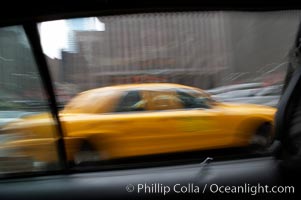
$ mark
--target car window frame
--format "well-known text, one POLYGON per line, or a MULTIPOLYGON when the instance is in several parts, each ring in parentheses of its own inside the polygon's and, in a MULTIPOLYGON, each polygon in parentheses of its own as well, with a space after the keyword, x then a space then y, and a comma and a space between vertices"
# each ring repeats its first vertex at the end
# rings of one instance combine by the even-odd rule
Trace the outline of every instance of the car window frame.
MULTIPOLYGON (((44 91, 49 96, 48 101, 52 116, 54 118, 59 135, 59 140, 58 145, 60 162, 61 168, 57 170, 53 171, 37 172, 10 174, 6 177, 1 177, 0 180, 23 177, 44 176, 62 174, 69 174, 73 172, 66 162, 66 155, 63 138, 63 131, 58 113, 58 103, 56 99, 53 83, 49 70, 49 66, 43 53, 39 38, 38 23, 50 20, 56 20, 74 18, 96 16, 115 16, 119 14, 133 14, 149 12, 151 13, 158 12, 169 12, 204 11, 212 11, 221 10, 220 8, 210 7, 197 7, 193 8, 189 7, 180 7, 175 8, 175 7, 160 8, 156 7, 155 8, 133 9, 118 10, 114 9, 108 10, 99 10, 87 12, 85 13, 71 12, 67 14, 40 16, 42 17, 31 17, 24 19, 15 19, 7 21, 0 21, 0 27, 5 27, 15 25, 19 25, 23 27, 35 60, 44 91)), ((227 11, 231 10, 244 12, 254 9, 254 5, 246 9, 246 5, 241 5, 241 7, 237 7, 233 9, 229 9, 226 5, 222 11, 227 11)), ((256 11, 260 11, 264 10, 273 11, 283 10, 284 8, 275 6, 277 9, 265 8, 258 9, 255 5, 256 11)), ((173 110, 162 110, 164 111, 184 110, 188 109, 175 109, 173 110)), ((301 7, 292 6, 291 10, 301 7)), ((162 112, 162 111, 151 111, 152 112, 162 112)), ((201 109, 199 108, 191 108, 194 109, 201 109)), ((143 112, 150 112, 148 111, 140 111, 143 112)), ((113 114, 111 113, 103 113, 106 114, 113 114)), ((124 113, 116 113, 119 114, 126 114, 124 113)))

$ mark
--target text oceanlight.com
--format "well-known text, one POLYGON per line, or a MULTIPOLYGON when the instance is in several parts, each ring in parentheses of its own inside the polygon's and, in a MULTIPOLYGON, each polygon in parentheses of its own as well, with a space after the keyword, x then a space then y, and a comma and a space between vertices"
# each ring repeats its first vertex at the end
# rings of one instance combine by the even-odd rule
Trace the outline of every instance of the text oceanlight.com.
POLYGON ((261 194, 275 194, 279 193, 286 194, 294 194, 295 190, 294 186, 277 186, 263 185, 259 183, 255 185, 253 185, 246 183, 242 185, 229 185, 207 184, 203 185, 205 186, 200 186, 193 183, 183 184, 165 185, 161 183, 153 183, 151 184, 145 183, 141 184, 129 184, 125 187, 128 192, 142 194, 159 194, 166 195, 170 193, 189 194, 196 194, 200 193, 202 194, 207 193, 230 194, 248 194, 252 195, 261 194))

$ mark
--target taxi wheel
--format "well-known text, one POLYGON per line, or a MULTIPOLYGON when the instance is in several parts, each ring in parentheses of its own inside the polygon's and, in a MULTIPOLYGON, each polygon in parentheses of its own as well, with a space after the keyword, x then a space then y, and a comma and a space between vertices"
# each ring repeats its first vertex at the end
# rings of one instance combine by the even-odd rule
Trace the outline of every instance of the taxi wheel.
POLYGON ((272 135, 272 125, 268 123, 265 123, 260 126, 259 127, 256 131, 256 132, 251 139, 251 145, 255 151, 259 152, 263 152, 267 150, 270 146, 271 145, 273 140, 272 135))
POLYGON ((74 164, 77 165, 89 162, 93 162, 100 161, 101 159, 101 157, 98 151, 87 141, 83 141, 80 147, 78 152, 74 154, 74 164))

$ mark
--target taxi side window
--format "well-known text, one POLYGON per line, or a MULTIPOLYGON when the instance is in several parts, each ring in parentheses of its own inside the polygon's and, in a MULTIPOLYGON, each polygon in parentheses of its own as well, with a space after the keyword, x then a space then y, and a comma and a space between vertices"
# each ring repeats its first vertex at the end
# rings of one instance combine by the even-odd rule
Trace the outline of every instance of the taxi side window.
POLYGON ((182 90, 177 90, 177 93, 180 100, 182 101, 184 108, 210 108, 210 106, 207 98, 202 96, 203 95, 194 95, 189 93, 191 92, 182 90))
POLYGON ((115 112, 127 112, 140 111, 145 111, 143 101, 139 93, 139 91, 128 91, 122 96, 115 110, 115 112))
POLYGON ((150 110, 165 110, 182 109, 183 107, 181 102, 174 91, 164 90, 160 91, 149 91, 149 98, 148 96, 149 101, 148 108, 150 110))

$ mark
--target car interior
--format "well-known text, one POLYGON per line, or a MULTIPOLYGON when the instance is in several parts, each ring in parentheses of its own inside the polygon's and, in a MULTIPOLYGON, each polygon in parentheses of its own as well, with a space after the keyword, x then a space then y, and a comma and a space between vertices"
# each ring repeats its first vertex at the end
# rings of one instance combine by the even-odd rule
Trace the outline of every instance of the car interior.
MULTIPOLYGON (((301 139, 301 46, 301 7, 294 4, 273 3, 221 1, 129 1, 121 3, 109 0, 63 1, 32 2, 34 6, 23 10, 30 2, 17 2, 19 8, 12 12, 0 13, 0 115, 0 199, 91 199, 216 198, 255 197, 293 199, 300 195, 301 139), (219 137, 241 118, 240 112, 250 116, 252 112, 262 112, 266 120, 272 115, 273 122, 264 125, 273 125, 274 138, 263 151, 252 146, 244 147, 221 144, 228 148, 214 148, 219 142, 200 150, 191 147, 188 152, 182 144, 197 144, 195 122, 203 125, 202 133, 211 141, 219 137), (113 133, 121 127, 134 127, 141 132, 147 127, 144 137, 133 131, 128 136, 112 137, 101 141, 103 146, 108 146, 108 153, 100 154, 103 159, 110 155, 115 159, 93 162, 95 154, 88 153, 97 149, 89 143, 101 140, 94 134, 79 145, 71 136, 66 137, 66 132, 72 132, 78 140, 82 139, 82 132, 94 131, 100 127, 108 131, 103 137, 113 133), (12 141, 13 148, 20 148, 16 137, 24 138, 29 136, 32 147, 25 151, 30 155, 33 150, 36 157, 51 163, 45 167, 42 162, 34 162, 34 170, 29 170, 33 162, 19 154, 9 158, 10 153, 16 151, 5 142, 12 141), (258 75, 267 72, 266 81, 267 87, 259 91, 258 85, 245 82, 249 73, 234 74, 243 64, 248 71, 252 66, 249 61, 258 67, 257 75, 251 78, 258 81, 258 75), (222 74, 210 79, 209 69, 219 70, 219 65, 237 65, 230 77, 222 74), (168 133, 176 137, 181 128, 178 121, 185 123, 185 132, 196 138, 190 140, 183 137, 164 139, 165 130, 172 130, 168 133), (278 192, 251 189, 257 185, 270 186, 292 187, 293 191, 278 190, 278 192), (225 108, 231 110, 228 118, 221 118, 220 122, 212 121, 214 115, 225 108), (230 80, 234 83, 244 83, 235 89, 214 82, 230 80), (46 45, 53 46, 58 45, 62 52, 52 51, 54 58, 46 49, 46 45), (164 50, 164 43, 170 37, 174 41, 165 46, 169 49, 179 49, 179 55, 171 51, 164 50), (72 148, 79 148, 83 152, 71 162, 72 148), (160 82, 172 82, 176 85, 163 85, 167 90, 154 90, 160 82), (154 133, 160 133, 160 142, 150 148, 154 133), (188 51, 199 42, 206 49, 212 49, 209 53, 199 49, 188 51), (243 191, 225 191, 225 186, 244 187, 243 191), (126 64, 124 72, 108 71, 126 64), (159 32, 163 28, 179 27, 176 31, 159 32), (104 102, 103 108, 94 106, 97 98, 104 102), (65 107, 66 103, 78 93, 82 95, 65 107), (106 87, 103 93, 94 93, 99 86, 106 87), (225 31, 232 26, 229 32, 233 39, 228 41, 225 31), (197 60, 206 55, 215 61, 197 60), (161 66, 176 65, 170 72, 161 66), (92 106, 85 113, 81 113, 82 106, 92 106), (36 134, 49 135, 44 138, 34 139, 36 134), (246 103, 254 103, 262 104, 250 108, 246 103), (18 98, 15 94, 22 94, 28 101, 18 98), (197 118, 198 112, 203 112, 202 121, 197 118), (96 116, 97 109, 102 110, 102 116, 96 116), (180 64, 193 66, 190 71, 180 64), (73 29, 63 33, 68 24, 73 29), (144 83, 138 87, 126 84, 144 83), (271 69, 267 62, 276 62, 271 69), (162 54, 169 59, 158 60, 162 54), (203 23, 208 29, 196 26, 203 23), (205 68, 205 76, 198 76, 205 68), (24 134, 19 136, 16 130, 21 130, 24 134), (149 31, 135 33, 136 29, 149 31), (102 71, 97 69, 96 65, 103 66, 102 71), (284 53, 287 62, 281 61, 284 53), (262 35, 255 35, 265 28, 262 35), (10 88, 14 95, 6 93, 10 88), (156 33, 158 40, 151 39, 156 33), (270 84, 275 79, 282 81, 270 84), (236 107, 230 103, 239 102, 236 107), (155 116, 162 116, 155 122, 155 116), (205 37, 213 37, 212 42, 205 37), (30 108, 25 112, 20 108, 30 108), (178 86, 179 83, 190 87, 178 86), (147 47, 141 50, 139 45, 147 47), (266 62, 266 56, 272 58, 266 62), (155 69, 148 66, 160 66, 155 69), (202 31, 206 36, 199 36, 202 31), (62 34, 67 42, 61 39, 62 34), (115 119, 116 123, 108 124, 115 119), (209 18, 207 22, 200 20, 209 18), (148 39, 140 40, 140 36, 148 39), (238 49, 245 45, 246 49, 238 49), (198 90, 199 85, 204 91, 198 90), (138 61, 133 61, 136 55, 138 61), (265 61, 261 63, 255 59, 265 61), (189 74, 185 80, 185 73, 189 74), (162 128, 155 129, 156 125, 162 128)), ((16 2, 9 2, 8 11, 16 8, 16 2)), ((270 132, 271 126, 263 126, 264 131, 270 132)), ((231 141, 235 139, 243 144, 244 140, 231 137, 231 141)), ((198 144, 210 145, 206 141, 198 144)), ((256 120, 250 126, 260 123, 256 120)))

